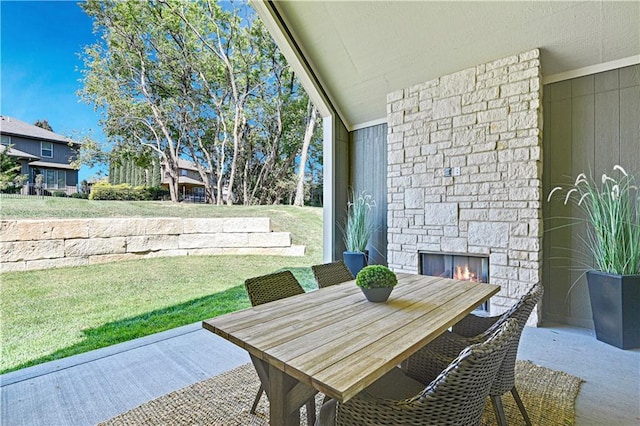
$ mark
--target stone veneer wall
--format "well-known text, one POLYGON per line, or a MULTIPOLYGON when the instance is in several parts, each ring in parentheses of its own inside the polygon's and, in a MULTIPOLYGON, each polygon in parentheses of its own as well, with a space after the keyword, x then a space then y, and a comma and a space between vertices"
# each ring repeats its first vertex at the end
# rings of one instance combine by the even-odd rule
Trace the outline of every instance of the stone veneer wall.
POLYGON ((84 265, 161 256, 250 254, 296 256, 304 256, 305 246, 292 246, 289 232, 271 232, 270 218, 100 218, 95 219, 11 220, 0 220, 0 271, 7 272, 84 265))
MULTIPOLYGON (((391 93, 387 97, 388 129, 388 264, 393 270, 418 273, 420 251, 486 255, 490 259, 490 282, 502 286, 501 291, 490 302, 492 314, 501 312, 541 279, 542 213, 541 148, 542 144, 541 77, 539 54, 537 49, 474 67, 391 93), (445 167, 460 167, 460 176, 444 177, 445 167)), ((533 313, 531 323, 537 322, 537 313, 533 313)))

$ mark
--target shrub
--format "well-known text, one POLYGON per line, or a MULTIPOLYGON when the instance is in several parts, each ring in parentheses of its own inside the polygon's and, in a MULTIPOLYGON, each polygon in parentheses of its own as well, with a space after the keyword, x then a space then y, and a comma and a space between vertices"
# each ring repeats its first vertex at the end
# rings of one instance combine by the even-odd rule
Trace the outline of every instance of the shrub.
POLYGON ((70 195, 71 198, 80 199, 88 199, 90 194, 82 192, 78 192, 70 195))
POLYGON ((355 284, 362 288, 385 288, 394 287, 397 283, 397 277, 388 267, 381 265, 370 265, 364 267, 357 275, 355 284))
POLYGON ((170 196, 169 190, 161 187, 144 187, 143 190, 145 193, 145 200, 161 200, 165 198, 170 196))
POLYGON ((112 185, 106 182, 101 182, 94 185, 89 196, 89 199, 94 200, 107 200, 130 201, 140 201, 157 200, 162 199, 163 196, 168 194, 168 191, 160 187, 146 187, 142 186, 138 187, 133 187, 129 184, 124 184, 112 185))
POLYGON ((128 184, 110 185, 111 184, 101 182, 94 185, 91 192, 89 199, 94 200, 103 200, 134 201, 138 199, 135 194, 132 186, 128 184))
POLYGON ((66 192, 62 191, 53 191, 52 196, 55 197, 67 197, 67 196, 66 192))
POLYGON ((116 200, 118 191, 115 186, 103 182, 99 182, 94 185, 90 194, 89 199, 92 200, 116 200))

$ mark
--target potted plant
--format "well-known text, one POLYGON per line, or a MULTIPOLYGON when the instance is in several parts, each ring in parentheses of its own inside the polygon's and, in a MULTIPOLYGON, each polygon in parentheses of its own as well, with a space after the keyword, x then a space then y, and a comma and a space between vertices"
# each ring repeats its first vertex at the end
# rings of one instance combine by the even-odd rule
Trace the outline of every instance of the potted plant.
POLYGON ((361 269, 368 264, 368 252, 366 248, 374 230, 373 217, 373 210, 375 203, 372 196, 364 191, 357 193, 352 190, 351 197, 351 201, 348 202, 347 208, 346 223, 343 229, 344 241, 346 249, 343 254, 343 260, 353 275, 356 276, 361 269))
POLYGON ((385 302, 394 288, 398 281, 396 275, 388 267, 381 265, 368 265, 361 269, 356 278, 356 284, 362 291, 369 302, 385 302))
MULTIPOLYGON (((640 347, 640 193, 634 176, 627 173, 621 166, 617 165, 612 169, 616 177, 603 174, 599 184, 582 173, 578 175, 573 185, 567 189, 564 198, 564 203, 574 200, 579 208, 584 212, 588 226, 584 241, 594 261, 594 270, 587 271, 587 280, 596 335, 597 339, 623 349, 640 347)), ((557 191, 562 191, 563 187, 555 187, 550 193, 548 199, 557 191)))

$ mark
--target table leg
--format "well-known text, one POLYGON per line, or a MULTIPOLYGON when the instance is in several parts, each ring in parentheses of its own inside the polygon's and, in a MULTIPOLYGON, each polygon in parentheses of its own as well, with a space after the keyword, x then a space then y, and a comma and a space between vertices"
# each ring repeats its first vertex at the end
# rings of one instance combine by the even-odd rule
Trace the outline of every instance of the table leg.
POLYGON ((302 383, 277 368, 258 358, 251 355, 251 359, 265 391, 269 399, 270 413, 270 425, 300 425, 299 408, 306 404, 308 413, 307 416, 308 423, 315 424, 315 403, 314 398, 318 391, 312 387, 302 383))
POLYGON ((291 407, 288 400, 288 396, 298 382, 298 381, 273 366, 269 365, 269 393, 270 419, 269 424, 273 426, 300 426, 299 407, 291 407))

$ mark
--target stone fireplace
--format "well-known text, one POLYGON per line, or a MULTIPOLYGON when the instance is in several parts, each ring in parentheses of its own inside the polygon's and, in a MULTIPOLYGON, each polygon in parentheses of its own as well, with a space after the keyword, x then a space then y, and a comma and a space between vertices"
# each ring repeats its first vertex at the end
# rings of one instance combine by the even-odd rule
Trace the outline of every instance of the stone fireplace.
MULTIPOLYGON (((421 253, 445 253, 464 256, 485 256, 488 260, 488 281, 501 286, 501 291, 489 301, 491 314, 497 314, 508 308, 533 285, 541 280, 542 200, 541 160, 542 132, 541 85, 539 51, 535 49, 451 74, 389 94, 387 100, 388 142, 388 266, 397 272, 421 273, 421 253)), ((533 313, 530 324, 537 323, 537 312, 533 313)))
MULTIPOLYGON (((484 283, 489 283, 489 258, 485 256, 439 253, 419 252, 420 258, 419 273, 423 275, 434 276, 454 279, 464 281, 470 281, 484 283)), ((484 302, 477 310, 488 311, 488 302, 484 302)))
POLYGON ((488 257, 482 256, 473 256, 458 254, 420 252, 420 264, 419 273, 424 275, 435 276, 467 281, 471 281, 485 283, 489 283, 489 261, 488 257))

